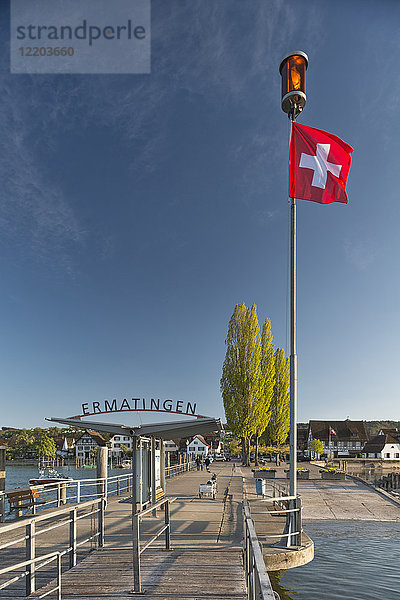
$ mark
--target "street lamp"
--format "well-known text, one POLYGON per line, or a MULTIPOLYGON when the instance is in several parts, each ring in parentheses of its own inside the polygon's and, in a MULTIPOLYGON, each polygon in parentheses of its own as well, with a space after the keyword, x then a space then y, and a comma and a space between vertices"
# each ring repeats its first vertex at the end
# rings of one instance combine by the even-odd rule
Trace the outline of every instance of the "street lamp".
POLYGON ((294 121, 303 109, 306 103, 306 71, 308 64, 308 55, 301 51, 296 51, 285 55, 280 64, 279 68, 282 79, 282 109, 294 121))

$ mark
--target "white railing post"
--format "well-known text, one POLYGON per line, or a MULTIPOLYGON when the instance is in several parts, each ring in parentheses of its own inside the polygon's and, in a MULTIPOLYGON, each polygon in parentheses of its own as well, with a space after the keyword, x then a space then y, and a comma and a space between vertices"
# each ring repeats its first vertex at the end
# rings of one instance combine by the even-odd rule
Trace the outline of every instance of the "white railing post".
POLYGON ((76 482, 77 486, 77 495, 76 502, 79 503, 80 503, 81 495, 81 491, 80 482, 79 480, 76 482))
POLYGON ((98 507, 99 509, 98 525, 99 541, 98 543, 100 548, 104 546, 105 524, 105 517, 106 499, 102 497, 98 507))

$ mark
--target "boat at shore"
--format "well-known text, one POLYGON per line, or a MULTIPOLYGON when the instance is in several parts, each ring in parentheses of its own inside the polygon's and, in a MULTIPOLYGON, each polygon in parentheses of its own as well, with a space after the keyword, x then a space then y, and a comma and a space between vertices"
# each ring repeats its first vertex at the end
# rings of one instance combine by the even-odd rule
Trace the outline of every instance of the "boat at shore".
POLYGON ((71 477, 58 473, 55 469, 39 469, 39 477, 30 479, 29 482, 30 485, 42 485, 46 484, 73 481, 71 477))

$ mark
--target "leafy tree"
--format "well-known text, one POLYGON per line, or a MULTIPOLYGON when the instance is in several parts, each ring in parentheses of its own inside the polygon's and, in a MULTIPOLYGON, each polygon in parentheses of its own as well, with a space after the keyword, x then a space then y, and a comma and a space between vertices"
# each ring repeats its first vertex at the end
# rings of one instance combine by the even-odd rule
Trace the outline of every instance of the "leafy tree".
POLYGON ((124 457, 126 456, 128 451, 128 447, 124 444, 121 444, 120 448, 121 450, 121 452, 124 457))
POLYGON ((47 435, 43 435, 40 439, 36 444, 37 453, 39 457, 56 458, 56 445, 54 439, 47 435))
POLYGON ((290 425, 290 396, 289 392, 290 376, 290 372, 289 359, 285 357, 284 350, 279 347, 275 352, 274 358, 275 366, 275 380, 273 392, 273 397, 271 405, 271 417, 266 430, 262 437, 263 441, 268 444, 274 444, 279 445, 285 442, 290 425))
POLYGON ((275 365, 273 341, 271 330, 271 323, 268 318, 264 321, 261 337, 260 383, 260 387, 259 394, 254 404, 253 410, 253 414, 255 433, 255 465, 258 466, 258 454, 259 438, 266 428, 269 422, 271 414, 270 409, 271 402, 273 398, 275 379, 275 365))
POLYGON ((227 451, 233 456, 240 454, 240 446, 237 440, 238 439, 232 439, 224 443, 224 450, 227 451))
POLYGON ((273 351, 270 321, 266 318, 261 337, 255 305, 249 308, 243 303, 236 305, 229 323, 226 341, 226 351, 221 380, 221 388, 228 428, 236 435, 242 439, 243 460, 244 464, 249 465, 249 453, 250 439, 254 435, 258 438, 268 424, 269 410, 273 389, 273 351))
POLYGON ((243 303, 236 305, 229 323, 226 341, 226 353, 221 380, 221 389, 228 426, 230 430, 242 439, 243 460, 245 464, 249 464, 249 445, 250 437, 255 433, 254 424, 252 420, 252 409, 255 400, 258 396, 260 384, 259 380, 261 353, 259 334, 259 327, 255 305, 248 309, 243 303))
POLYGON ((323 442, 318 439, 314 439, 308 444, 308 448, 319 456, 324 453, 324 446, 323 442))
POLYGON ((14 456, 18 458, 28 458, 35 450, 35 439, 29 430, 23 429, 18 434, 15 439, 14 447, 15 451, 14 456))

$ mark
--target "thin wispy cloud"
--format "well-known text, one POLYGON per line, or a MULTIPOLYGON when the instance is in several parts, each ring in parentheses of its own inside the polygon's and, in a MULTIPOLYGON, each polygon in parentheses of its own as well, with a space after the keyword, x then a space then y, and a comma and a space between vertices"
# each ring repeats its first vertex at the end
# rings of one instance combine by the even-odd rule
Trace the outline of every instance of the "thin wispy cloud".
MULTIPOLYGON (((249 107, 249 123, 245 133, 232 152, 231 159, 240 168, 243 187, 247 192, 247 202, 251 203, 253 194, 265 194, 274 164, 279 160, 270 149, 283 143, 271 123, 268 106, 275 105, 279 86, 278 77, 271 86, 270 69, 276 70, 280 58, 294 34, 297 25, 288 6, 283 0, 255 2, 192 0, 188 2, 154 2, 152 30, 152 74, 140 76, 9 76, 8 54, 4 51, 0 79, 3 93, 0 115, 2 161, 0 167, 0 229, 17 243, 23 243, 42 260, 46 256, 68 262, 72 247, 80 251, 90 240, 90 235, 81 224, 70 199, 57 181, 56 175, 52 179, 43 167, 46 157, 57 152, 63 136, 76 128, 81 129, 95 124, 112 129, 129 149, 133 147, 131 166, 138 177, 153 172, 164 161, 168 151, 166 119, 169 112, 173 113, 178 95, 183 91, 203 98, 204 102, 223 112, 227 106, 249 107), (267 108, 262 122, 251 119, 252 109, 262 98, 267 108)), ((318 29, 318 13, 307 5, 304 9, 305 34, 309 36, 318 29)))

